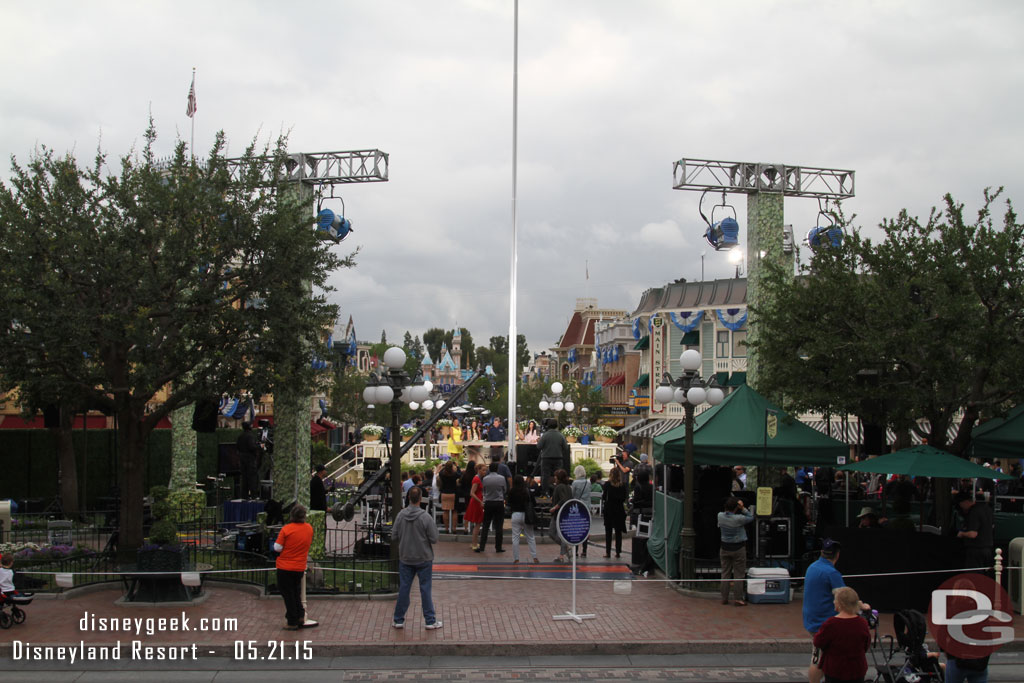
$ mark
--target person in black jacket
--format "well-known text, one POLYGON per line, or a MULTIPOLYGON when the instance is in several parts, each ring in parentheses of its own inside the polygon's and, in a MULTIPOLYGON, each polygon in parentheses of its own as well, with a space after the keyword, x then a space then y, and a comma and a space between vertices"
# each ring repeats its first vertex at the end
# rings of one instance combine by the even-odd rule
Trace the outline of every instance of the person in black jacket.
POLYGON ((327 492, 324 483, 324 479, 327 475, 326 467, 322 464, 317 464, 311 477, 309 487, 310 510, 317 510, 326 511, 327 507, 327 492))
POLYGON ((262 453, 262 449, 259 444, 250 422, 245 421, 241 424, 243 431, 236 441, 236 450, 238 457, 242 476, 241 487, 243 497, 251 499, 259 498, 259 491, 258 469, 259 463, 262 453))
POLYGON ((625 531, 626 521, 626 510, 625 506, 628 495, 628 491, 619 468, 613 468, 609 474, 609 480, 604 486, 602 493, 606 551, 604 557, 610 557, 613 531, 615 536, 616 559, 621 556, 622 542, 622 535, 625 531))

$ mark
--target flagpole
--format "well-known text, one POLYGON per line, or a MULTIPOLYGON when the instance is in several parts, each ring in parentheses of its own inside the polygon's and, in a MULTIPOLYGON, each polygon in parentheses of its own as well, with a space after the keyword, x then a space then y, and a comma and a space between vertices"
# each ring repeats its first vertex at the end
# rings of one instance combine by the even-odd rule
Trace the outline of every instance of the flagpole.
MULTIPOLYGON (((191 117, 190 115, 191 123, 191 128, 190 151, 192 159, 194 159, 194 143, 195 113, 194 111, 191 117)), ((194 96, 195 74, 197 68, 193 67, 193 73, 191 89, 190 91, 192 94, 194 100, 194 96)))
POLYGON ((512 223, 510 276, 508 362, 508 425, 507 430, 508 460, 516 460, 517 397, 516 393, 518 377, 517 360, 518 345, 517 340, 517 235, 518 219, 517 196, 518 100, 518 34, 519 2, 515 0, 514 5, 513 85, 512 112, 512 223))

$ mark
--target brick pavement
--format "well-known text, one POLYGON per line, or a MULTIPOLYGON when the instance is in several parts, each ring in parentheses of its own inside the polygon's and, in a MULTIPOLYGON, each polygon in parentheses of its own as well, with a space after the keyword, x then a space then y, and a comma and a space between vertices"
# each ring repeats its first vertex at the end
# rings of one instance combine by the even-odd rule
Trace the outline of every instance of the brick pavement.
MULTIPOLYGON (((11 639, 41 644, 76 643, 98 644, 139 639, 146 645, 196 643, 204 653, 230 654, 235 640, 276 641, 310 641, 317 656, 389 654, 396 655, 558 655, 571 651, 578 654, 675 654, 709 652, 800 652, 808 648, 808 638, 802 628, 800 598, 790 604, 735 607, 710 598, 682 595, 661 581, 633 580, 630 595, 616 594, 610 581, 579 581, 577 592, 578 612, 596 613, 597 618, 579 623, 551 619, 571 608, 571 585, 569 581, 532 578, 447 578, 441 572, 434 577, 434 601, 444 629, 425 631, 416 587, 404 630, 390 628, 394 599, 355 599, 310 596, 309 616, 320 621, 320 627, 295 633, 282 630, 284 613, 282 600, 214 583, 202 603, 188 606, 118 606, 113 603, 122 593, 118 586, 74 593, 65 599, 37 599, 29 606, 27 622, 0 633, 0 658, 9 659, 11 639), (202 618, 238 618, 238 632, 167 632, 151 636, 79 631, 79 621, 86 611, 98 617, 169 618, 186 614, 194 629, 202 618)), ((447 565, 471 565, 510 561, 510 554, 472 553, 466 543, 439 543, 436 560, 447 565)), ((540 546, 540 560, 550 560, 558 551, 553 545, 540 546)), ((590 557, 588 566, 613 564, 617 561, 590 557)), ((1024 637, 1024 619, 1016 617, 1016 633, 1024 637)), ((883 632, 891 632, 891 622, 883 617, 883 632)))

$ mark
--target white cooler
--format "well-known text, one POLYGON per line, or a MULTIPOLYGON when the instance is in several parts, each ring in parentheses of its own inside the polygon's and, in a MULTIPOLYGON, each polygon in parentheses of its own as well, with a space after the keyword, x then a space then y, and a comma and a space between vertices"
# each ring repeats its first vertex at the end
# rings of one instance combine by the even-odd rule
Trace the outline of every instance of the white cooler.
POLYGON ((746 591, 748 603, 790 603, 792 594, 789 571, 783 568, 755 568, 748 569, 746 591))

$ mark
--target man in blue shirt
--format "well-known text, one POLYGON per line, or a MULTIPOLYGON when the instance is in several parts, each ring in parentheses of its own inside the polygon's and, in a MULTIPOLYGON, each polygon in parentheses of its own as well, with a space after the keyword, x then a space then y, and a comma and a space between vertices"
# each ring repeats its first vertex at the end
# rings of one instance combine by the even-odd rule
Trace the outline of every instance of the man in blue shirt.
MULTIPOLYGON (((834 605, 834 590, 845 586, 842 576, 836 568, 841 549, 841 543, 825 538, 819 559, 809 566, 805 575, 803 595, 803 623, 805 628, 813 637, 825 621, 837 614, 834 605)), ((808 683, 820 683, 823 676, 821 665, 821 651, 812 647, 812 657, 808 672, 808 683)), ((860 606, 862 610, 870 610, 870 604, 861 602, 860 606)))

